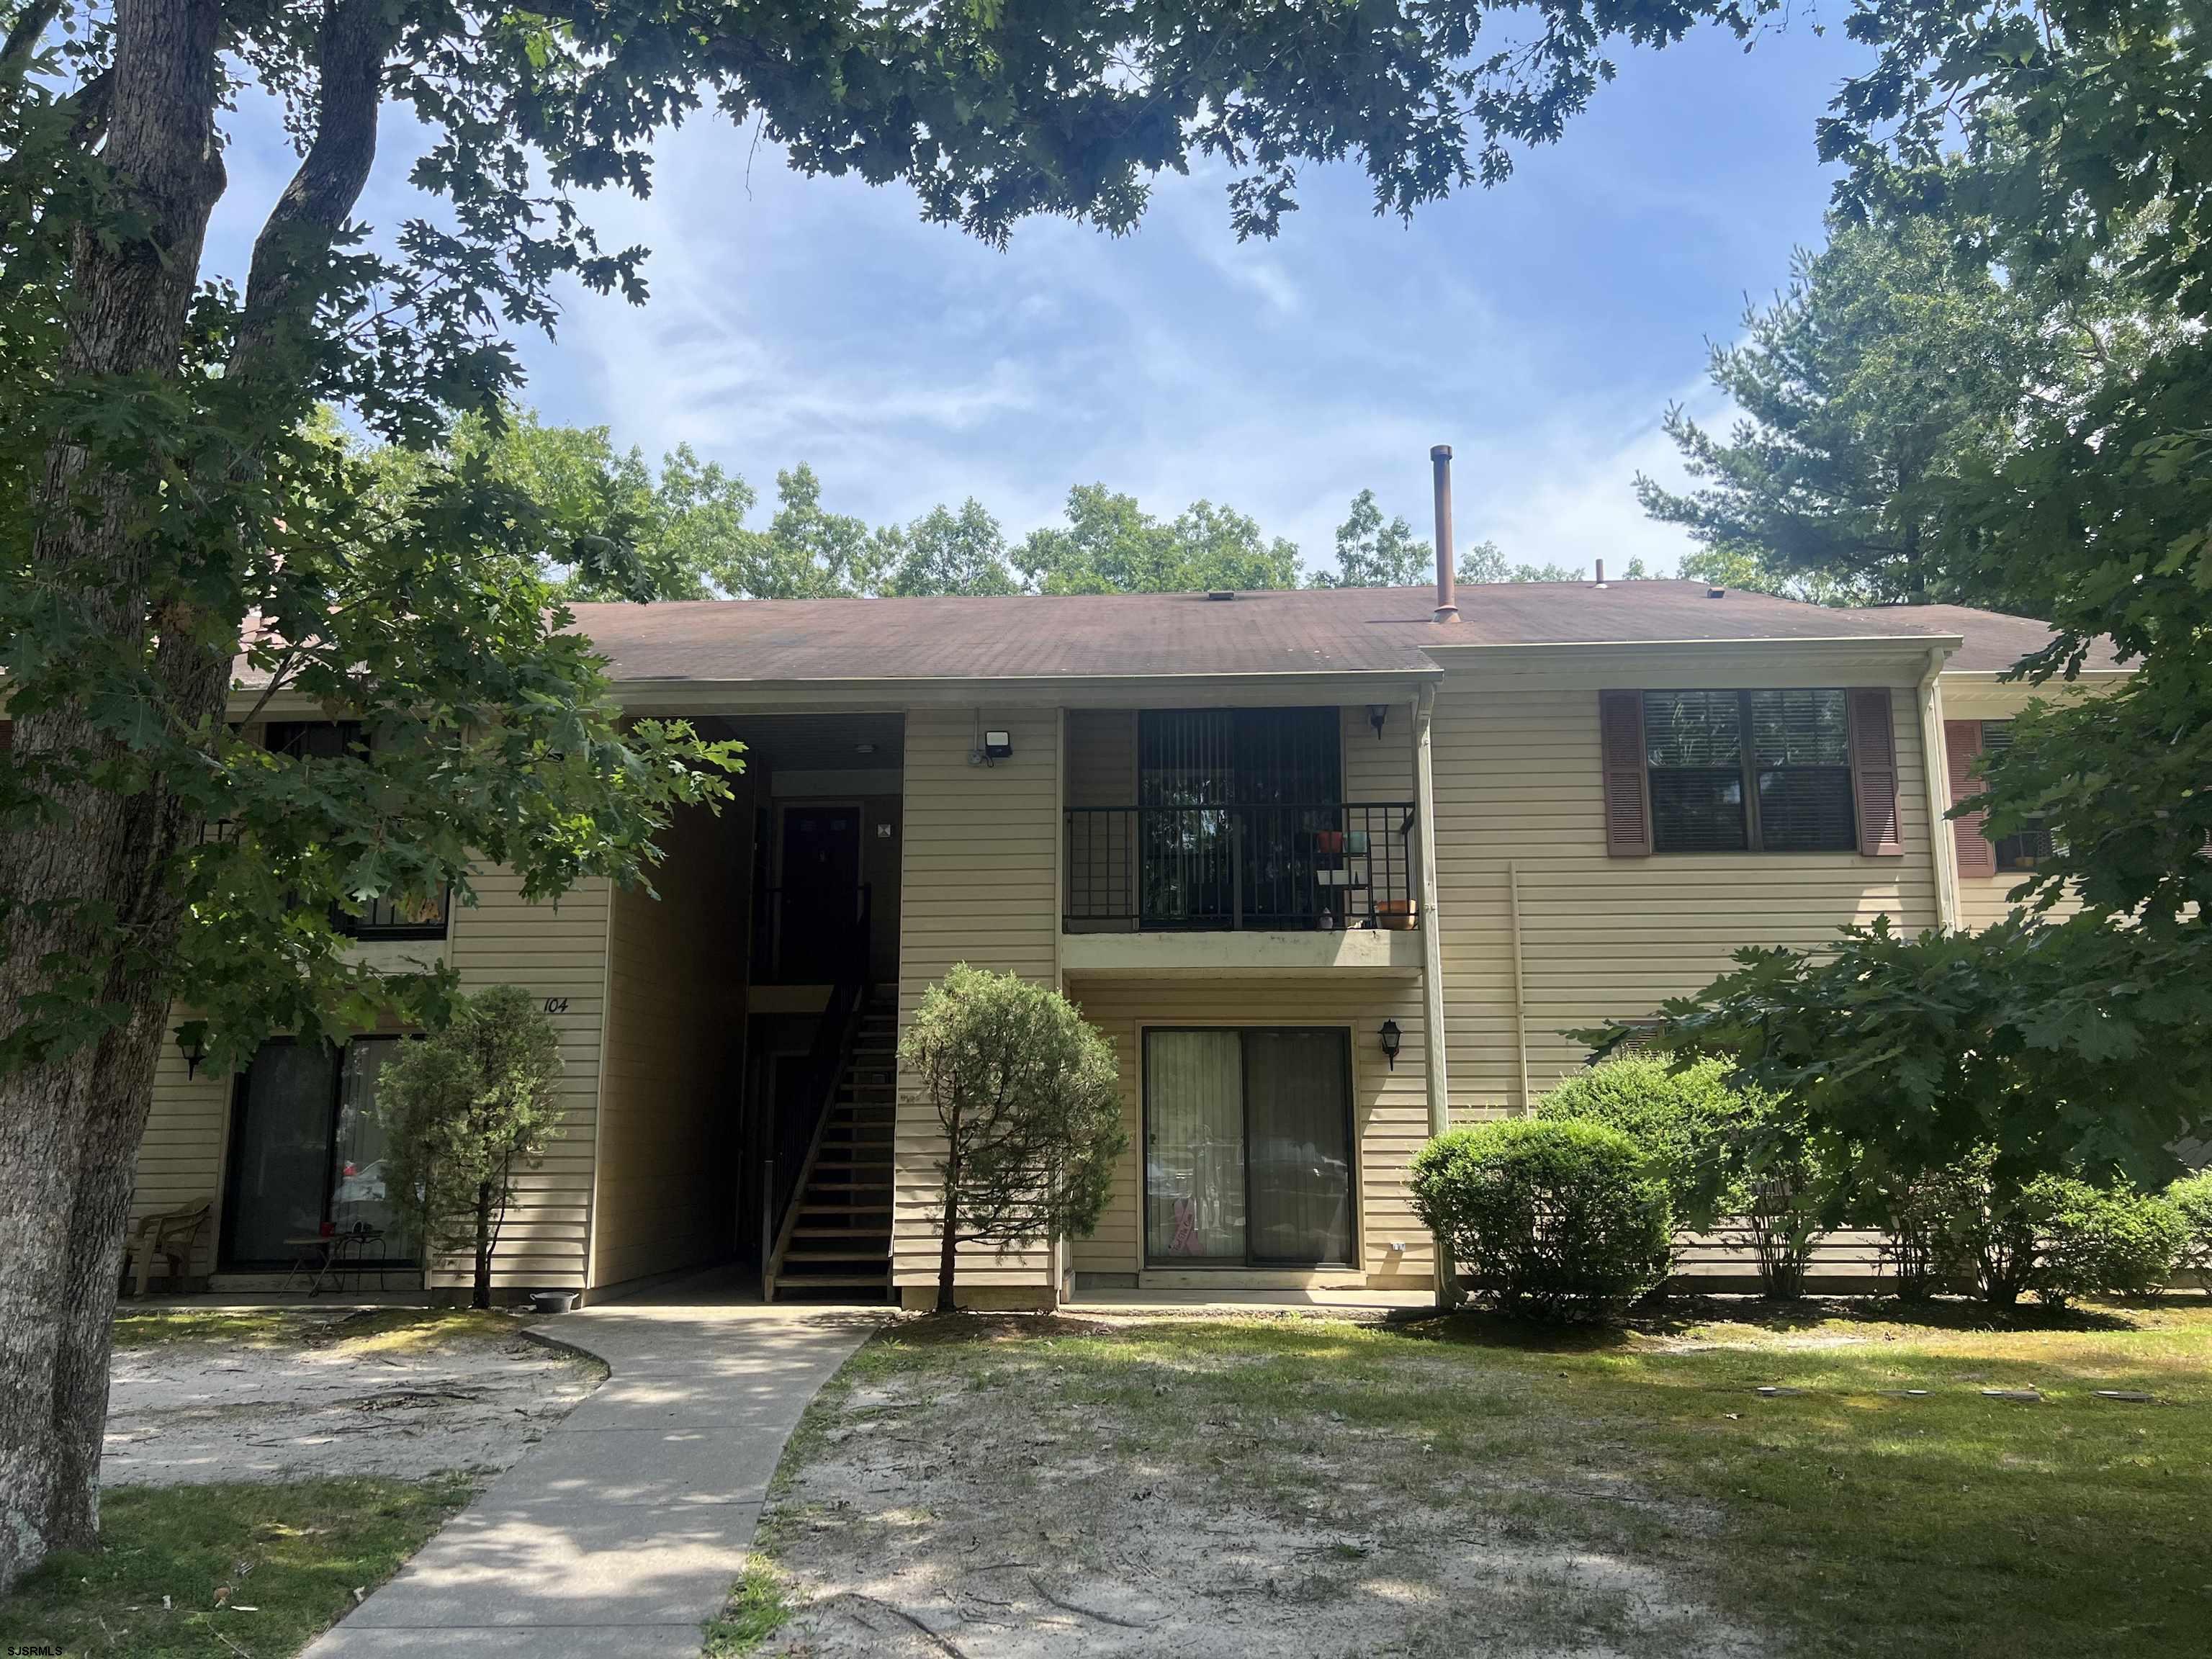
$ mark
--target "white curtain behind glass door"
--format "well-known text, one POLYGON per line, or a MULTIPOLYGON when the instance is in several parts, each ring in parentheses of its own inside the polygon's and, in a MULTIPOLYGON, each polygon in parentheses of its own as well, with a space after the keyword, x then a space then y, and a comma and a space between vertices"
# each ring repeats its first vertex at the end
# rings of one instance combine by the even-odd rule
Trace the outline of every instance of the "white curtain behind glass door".
POLYGON ((1245 1175, 1241 1043, 1237 1031, 1157 1031, 1146 1033, 1147 1103, 1147 1255, 1155 1261, 1182 1258, 1243 1260, 1245 1253, 1245 1175))

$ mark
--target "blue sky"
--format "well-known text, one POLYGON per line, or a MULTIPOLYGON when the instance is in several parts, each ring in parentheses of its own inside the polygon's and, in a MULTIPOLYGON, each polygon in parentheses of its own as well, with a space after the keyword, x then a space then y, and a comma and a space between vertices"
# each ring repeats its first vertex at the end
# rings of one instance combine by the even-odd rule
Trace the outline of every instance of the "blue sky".
MULTIPOLYGON (((652 199, 601 197, 593 210, 606 240, 651 246, 649 305, 574 294, 556 340, 524 339, 530 398, 550 421, 601 425, 654 457, 679 441, 745 475, 769 501, 776 469, 811 461, 830 507, 882 522, 975 495, 1015 533, 1054 519, 1071 483, 1103 481, 1164 515, 1201 496, 1237 507, 1326 564, 1347 500, 1364 486, 1426 532, 1428 446, 1454 444, 1462 543, 1492 536, 1516 560, 1672 563, 1684 541, 1641 517, 1630 487, 1638 469, 1674 474, 1657 421, 1670 399, 1717 412, 1703 379, 1704 340, 1735 335, 1746 293, 1764 299, 1784 277, 1792 246, 1817 240, 1830 179, 1813 154, 1813 121, 1857 53, 1835 33, 1816 38, 1802 20, 1749 51, 1711 31, 1661 53, 1622 52, 1620 76, 1559 145, 1523 155, 1511 180, 1426 208, 1411 225, 1375 217, 1356 168, 1315 170, 1277 241, 1236 243, 1219 173, 1163 179, 1140 231, 1118 240, 1062 222, 1027 222, 1003 252, 921 222, 908 192, 794 174, 773 148, 704 118, 660 141, 652 199)), ((235 123, 229 191, 211 234, 210 266, 241 275, 252 230, 293 165, 270 111, 249 106, 235 123)), ((362 216, 382 229, 416 207, 404 179, 414 136, 389 118, 362 216)))

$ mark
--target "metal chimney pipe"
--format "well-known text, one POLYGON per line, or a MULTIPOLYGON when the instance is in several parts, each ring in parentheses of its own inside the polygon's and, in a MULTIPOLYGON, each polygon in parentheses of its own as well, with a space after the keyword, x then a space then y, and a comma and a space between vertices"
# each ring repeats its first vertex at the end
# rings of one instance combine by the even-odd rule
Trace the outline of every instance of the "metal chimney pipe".
POLYGON ((1458 622, 1460 614, 1455 602, 1450 465, 1453 453, 1449 445, 1433 446, 1431 453, 1432 461, 1437 571, 1437 604, 1432 620, 1440 623, 1458 622))
POLYGON ((1603 559, 1595 560, 1595 585, 1600 588, 1604 588, 1607 585, 1603 559))

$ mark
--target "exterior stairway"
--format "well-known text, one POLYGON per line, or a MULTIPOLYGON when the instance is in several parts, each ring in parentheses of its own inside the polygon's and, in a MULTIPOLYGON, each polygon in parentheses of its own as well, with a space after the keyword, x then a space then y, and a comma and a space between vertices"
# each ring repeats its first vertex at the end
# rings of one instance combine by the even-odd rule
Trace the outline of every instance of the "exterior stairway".
POLYGON ((896 1070, 896 1002, 887 994, 872 1001, 862 1013, 855 1045, 824 1126, 818 1152, 800 1190, 788 1242, 771 1278, 771 1297, 777 1301, 819 1297, 847 1302, 885 1300, 889 1296, 896 1070))

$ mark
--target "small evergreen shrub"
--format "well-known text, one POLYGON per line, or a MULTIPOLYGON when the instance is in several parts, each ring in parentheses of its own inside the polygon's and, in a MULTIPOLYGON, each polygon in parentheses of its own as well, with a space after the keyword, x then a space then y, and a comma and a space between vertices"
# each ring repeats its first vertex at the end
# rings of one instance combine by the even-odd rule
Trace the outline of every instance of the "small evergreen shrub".
POLYGON ((2187 1234, 2180 1266, 2196 1274, 2206 1289, 2212 1289, 2212 1169, 2207 1169, 2175 1181, 2164 1195, 2180 1216, 2187 1234))
POLYGON ((2169 1281, 2189 1241, 2189 1229, 2179 1207, 2163 1199, 2123 1188, 2100 1188, 2078 1180, 2047 1176, 2029 1185, 2025 1196, 2039 1225, 2039 1258, 2033 1275, 2035 1295, 2048 1305, 2061 1306, 2087 1295, 2141 1296, 2160 1290, 2169 1281))
POLYGON ((1619 1130, 1595 1122, 1519 1118, 1454 1131, 1424 1146, 1413 1161, 1412 1183, 1415 1211, 1430 1230, 1448 1240, 1460 1273, 1475 1297, 1506 1314, 1547 1318, 1595 1317, 1623 1306, 1663 1281, 1670 1266, 1672 1220, 1664 1171, 1619 1130))

